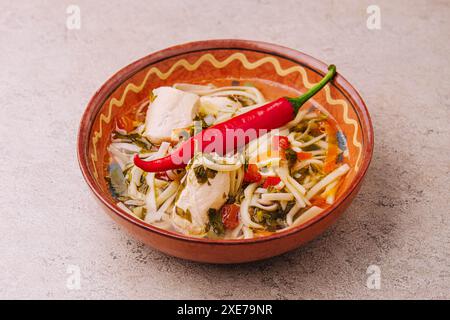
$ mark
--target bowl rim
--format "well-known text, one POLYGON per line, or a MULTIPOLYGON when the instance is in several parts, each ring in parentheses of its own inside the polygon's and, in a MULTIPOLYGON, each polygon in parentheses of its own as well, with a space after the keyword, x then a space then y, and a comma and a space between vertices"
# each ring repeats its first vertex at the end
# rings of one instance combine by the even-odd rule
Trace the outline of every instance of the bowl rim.
POLYGON ((349 197, 361 183, 366 173, 372 158, 374 146, 374 133, 371 118, 367 108, 362 98, 355 88, 338 72, 331 83, 347 98, 355 108, 361 129, 362 136, 361 167, 347 189, 334 204, 312 219, 303 224, 267 236, 248 239, 220 239, 198 238, 159 228, 149 224, 135 217, 109 202, 103 195, 96 183, 88 164, 88 141, 91 136, 91 131, 94 120, 102 105, 122 83, 146 67, 159 61, 190 53, 219 49, 256 51, 286 59, 303 66, 323 76, 328 72, 328 65, 321 61, 305 53, 279 45, 260 41, 236 39, 214 39, 186 43, 169 47, 155 52, 141 58, 124 67, 115 73, 97 90, 88 103, 80 122, 77 139, 77 157, 82 174, 86 182, 98 200, 120 218, 126 220, 135 226, 157 234, 161 236, 168 237, 173 239, 210 245, 229 245, 254 244, 279 239, 303 231, 327 217, 349 197))

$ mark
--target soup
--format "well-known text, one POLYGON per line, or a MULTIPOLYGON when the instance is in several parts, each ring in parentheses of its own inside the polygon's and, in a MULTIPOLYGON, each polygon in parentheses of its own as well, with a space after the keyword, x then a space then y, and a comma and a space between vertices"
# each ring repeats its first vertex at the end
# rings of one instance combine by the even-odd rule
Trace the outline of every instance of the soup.
POLYGON ((137 154, 140 160, 150 161, 172 154, 194 135, 258 108, 266 103, 266 99, 258 88, 252 84, 224 86, 185 84, 181 83, 168 87, 161 87, 153 90, 148 100, 128 114, 118 119, 108 148, 109 160, 107 181, 119 207, 140 219, 157 227, 182 233, 189 236, 219 239, 243 239, 265 236, 300 225, 317 216, 336 201, 336 197, 345 175, 350 168, 346 161, 348 156, 346 138, 331 115, 319 106, 303 106, 292 120, 279 128, 258 134, 235 151, 207 152, 199 147, 185 166, 159 172, 146 172, 136 165, 133 159, 137 154))

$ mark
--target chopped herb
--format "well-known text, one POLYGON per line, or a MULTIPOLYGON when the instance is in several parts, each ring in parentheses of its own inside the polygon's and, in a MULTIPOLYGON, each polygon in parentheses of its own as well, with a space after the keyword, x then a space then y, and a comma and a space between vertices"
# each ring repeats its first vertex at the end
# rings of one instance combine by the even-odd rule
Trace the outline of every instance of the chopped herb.
POLYGON ((127 170, 127 171, 123 173, 125 173, 125 177, 128 182, 129 183, 130 183, 132 179, 132 175, 131 170, 127 170))
POLYGON ((291 129, 293 131, 298 132, 302 132, 306 130, 308 123, 305 121, 303 121, 301 122, 291 129))
POLYGON ((304 152, 305 151, 311 151, 320 150, 320 147, 315 144, 313 144, 302 148, 304 152))
POLYGON ((208 128, 208 126, 201 115, 196 115, 194 119, 192 120, 196 121, 201 122, 201 125, 202 129, 208 128))
POLYGON ((123 134, 116 131, 114 131, 113 134, 113 138, 116 139, 122 139, 129 140, 136 145, 144 149, 140 152, 147 152, 151 150, 152 144, 146 138, 142 136, 137 133, 127 134, 123 134))
POLYGON ((127 189, 127 185, 125 181, 125 177, 120 167, 117 163, 111 163, 108 168, 109 176, 107 180, 110 186, 110 188, 114 197, 117 197, 126 193, 127 189))
POLYGON ((223 235, 225 231, 224 226, 222 221, 222 217, 219 211, 215 210, 217 209, 210 208, 208 211, 209 224, 216 235, 223 235))
POLYGON ((248 168, 249 164, 248 160, 247 162, 246 160, 244 163, 244 172, 246 172, 248 168))
POLYGON ((244 107, 255 104, 255 101, 244 96, 238 95, 230 95, 229 98, 230 99, 241 104, 244 107))
POLYGON ((207 167, 206 172, 208 179, 214 179, 218 172, 215 170, 213 170, 208 168, 207 167))
POLYGON ((203 184, 203 183, 207 182, 208 178, 206 172, 206 168, 205 170, 204 166, 201 165, 193 168, 196 179, 199 184, 203 184))
POLYGON ((229 195, 227 200, 226 203, 227 204, 234 204, 236 201, 236 197, 234 196, 229 195))
POLYGON ((344 159, 343 160, 344 155, 343 152, 342 152, 338 154, 336 159, 336 163, 339 163, 343 161, 344 159))
POLYGON ((185 211, 182 209, 178 207, 176 207, 176 214, 192 223, 192 216, 189 209, 188 209, 185 211))
POLYGON ((286 215, 291 209, 294 205, 294 201, 289 202, 284 210, 280 207, 275 211, 271 211, 271 212, 260 209, 254 210, 252 217, 254 221, 261 224, 269 231, 275 231, 286 227, 285 223, 286 215))
POLYGON ((118 196, 116 199, 122 202, 124 202, 130 199, 128 198, 130 197, 124 196, 118 196))
POLYGON ((297 158, 297 155, 295 151, 290 148, 288 149, 286 149, 285 154, 288 161, 290 165, 291 165, 296 162, 297 158))
POLYGON ((201 165, 198 166, 193 168, 196 179, 199 184, 209 183, 208 179, 214 179, 217 173, 217 171, 207 168, 201 165))
POLYGON ((142 207, 136 207, 132 209, 133 212, 138 218, 143 219, 144 217, 144 208, 142 207))
POLYGON ((149 188, 149 186, 145 183, 143 183, 137 188, 138 192, 145 194, 146 194, 149 188))

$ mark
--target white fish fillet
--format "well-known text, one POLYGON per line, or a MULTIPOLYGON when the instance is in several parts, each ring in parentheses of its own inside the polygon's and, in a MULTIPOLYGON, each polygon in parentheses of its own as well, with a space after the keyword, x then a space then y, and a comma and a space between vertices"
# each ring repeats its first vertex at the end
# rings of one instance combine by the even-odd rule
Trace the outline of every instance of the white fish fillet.
POLYGON ((147 112, 144 135, 153 143, 159 144, 163 141, 170 141, 172 130, 189 127, 192 123, 194 117, 198 106, 199 97, 195 94, 186 92, 170 87, 160 87, 153 90, 153 93, 156 98, 149 107, 147 112))
POLYGON ((228 197, 230 186, 230 176, 228 172, 217 172, 214 178, 202 184, 198 183, 197 179, 193 170, 191 169, 188 174, 185 186, 179 195, 174 207, 173 218, 174 227, 184 233, 193 235, 203 233, 209 220, 207 211, 211 208, 218 210, 224 205, 228 197), (181 209, 185 212, 190 211, 192 222, 179 216, 176 212, 177 207, 181 209))

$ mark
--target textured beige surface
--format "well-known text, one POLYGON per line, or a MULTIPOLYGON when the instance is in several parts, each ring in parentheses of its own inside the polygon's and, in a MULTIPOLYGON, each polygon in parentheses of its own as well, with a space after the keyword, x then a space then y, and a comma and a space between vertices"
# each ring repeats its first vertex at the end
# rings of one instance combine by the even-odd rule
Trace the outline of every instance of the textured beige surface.
POLYGON ((0 1, 0 95, 1 99, 0 136, 1 189, 0 196, 0 298, 301 298, 450 298, 450 228, 449 224, 450 118, 450 6, 448 1, 257 1, 62 1, 0 1), (301 249, 274 259, 252 264, 232 266, 201 265, 172 258, 137 243, 100 211, 79 171, 75 151, 77 127, 83 110, 90 97, 111 74, 135 59, 168 46, 189 41, 212 38, 243 38, 267 41, 298 49, 337 66, 339 71, 360 91, 372 114, 376 139, 374 158, 361 192, 343 218, 321 237, 301 249), (366 6, 377 3, 381 8, 382 30, 369 31, 366 27, 366 6), (67 30, 65 9, 71 3, 80 5, 82 22, 80 30, 67 30), (381 268, 381 290, 369 290, 366 286, 366 269, 373 263, 381 268), (77 265, 81 271, 81 290, 69 290, 66 286, 68 265, 77 265))

